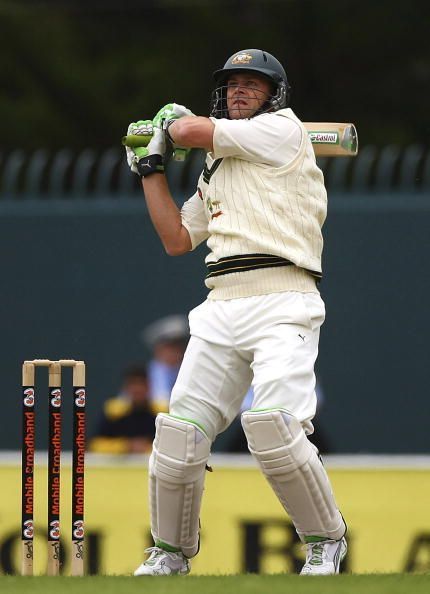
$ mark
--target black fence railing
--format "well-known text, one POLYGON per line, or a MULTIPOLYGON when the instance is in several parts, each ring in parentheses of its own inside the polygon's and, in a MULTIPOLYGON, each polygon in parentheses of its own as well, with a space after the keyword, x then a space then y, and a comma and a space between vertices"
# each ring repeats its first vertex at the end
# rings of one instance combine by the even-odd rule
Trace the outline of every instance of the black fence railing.
MULTIPOLYGON (((123 151, 115 147, 101 152, 91 149, 74 152, 68 148, 52 153, 42 148, 30 154, 18 149, 2 154, 0 158, 0 201, 16 200, 28 198, 55 199, 105 197, 117 198, 139 196, 141 191, 137 177, 130 173, 123 151)), ((358 156, 354 158, 320 158, 318 162, 324 173, 327 187, 331 191, 372 192, 409 191, 430 193, 430 150, 418 145, 403 147, 391 145, 378 149, 370 144, 360 149, 358 156)), ((192 151, 186 162, 170 162, 167 167, 169 180, 176 193, 191 193, 203 165, 204 153, 196 150, 192 151)))

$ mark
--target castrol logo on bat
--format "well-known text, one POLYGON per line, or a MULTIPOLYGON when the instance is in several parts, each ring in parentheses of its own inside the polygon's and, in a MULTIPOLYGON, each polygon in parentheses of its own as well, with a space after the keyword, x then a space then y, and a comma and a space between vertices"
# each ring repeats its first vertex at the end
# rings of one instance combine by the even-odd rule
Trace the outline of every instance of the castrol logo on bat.
POLYGON ((314 132, 310 131, 309 135, 311 142, 315 144, 319 143, 330 144, 337 144, 339 140, 339 136, 337 132, 318 132, 316 131, 314 132))

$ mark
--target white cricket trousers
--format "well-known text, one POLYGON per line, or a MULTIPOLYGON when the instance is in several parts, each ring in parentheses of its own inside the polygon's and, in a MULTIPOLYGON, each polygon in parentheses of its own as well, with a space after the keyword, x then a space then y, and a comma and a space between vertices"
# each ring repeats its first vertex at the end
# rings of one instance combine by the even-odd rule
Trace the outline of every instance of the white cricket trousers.
POLYGON ((280 293, 227 300, 207 300, 190 312, 189 317, 191 337, 171 396, 170 414, 198 423, 212 441, 229 426, 239 412, 243 398, 252 382, 254 392, 253 409, 284 408, 299 420, 307 434, 313 433, 312 419, 316 410, 314 363, 318 353, 319 331, 325 317, 324 303, 318 293, 302 293, 289 291, 280 293))

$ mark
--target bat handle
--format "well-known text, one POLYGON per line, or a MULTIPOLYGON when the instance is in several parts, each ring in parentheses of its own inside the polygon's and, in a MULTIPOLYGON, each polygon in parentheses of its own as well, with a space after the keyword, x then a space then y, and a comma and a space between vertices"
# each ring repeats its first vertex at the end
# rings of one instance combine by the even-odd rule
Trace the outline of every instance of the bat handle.
POLYGON ((122 145, 132 148, 141 147, 146 147, 152 139, 152 135, 127 135, 122 138, 122 145))

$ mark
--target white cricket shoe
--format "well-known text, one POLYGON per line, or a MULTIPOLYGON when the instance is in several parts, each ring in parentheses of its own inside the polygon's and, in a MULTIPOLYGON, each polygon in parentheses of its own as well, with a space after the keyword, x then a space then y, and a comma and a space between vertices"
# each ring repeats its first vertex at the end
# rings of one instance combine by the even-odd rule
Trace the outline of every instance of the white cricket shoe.
POLYGON ((329 575, 338 574, 341 561, 344 559, 347 551, 347 543, 344 537, 340 541, 328 540, 306 544, 307 550, 306 561, 299 575, 329 575))
POLYGON ((146 553, 150 553, 150 557, 138 567, 134 573, 134 576, 156 576, 179 575, 187 575, 190 571, 190 561, 180 552, 168 552, 161 548, 154 546, 145 550, 146 553))

